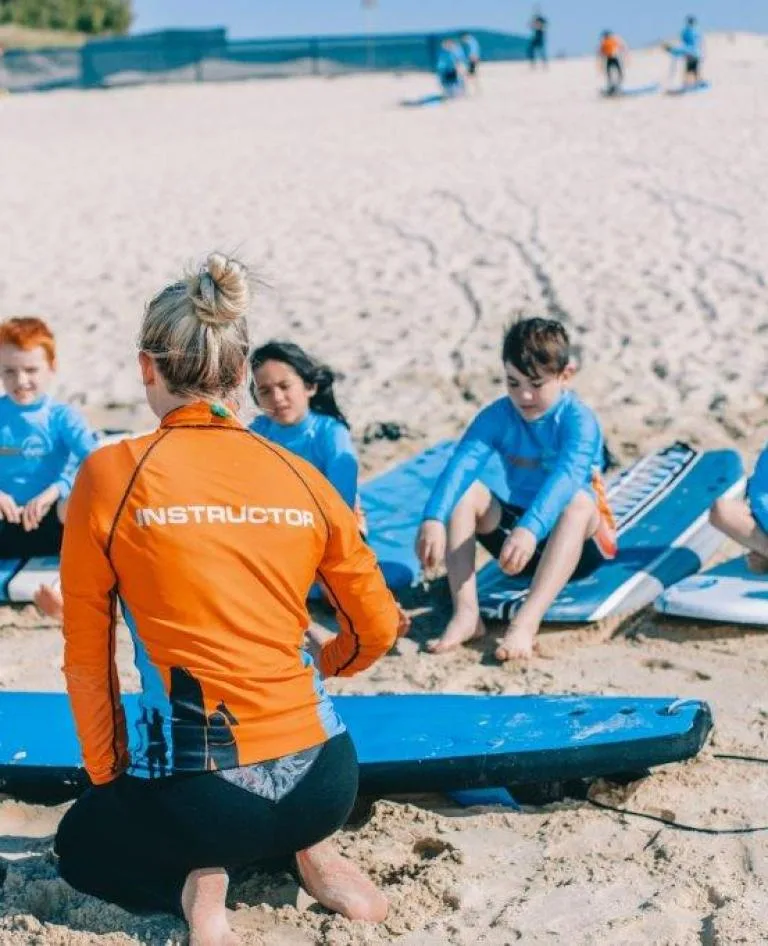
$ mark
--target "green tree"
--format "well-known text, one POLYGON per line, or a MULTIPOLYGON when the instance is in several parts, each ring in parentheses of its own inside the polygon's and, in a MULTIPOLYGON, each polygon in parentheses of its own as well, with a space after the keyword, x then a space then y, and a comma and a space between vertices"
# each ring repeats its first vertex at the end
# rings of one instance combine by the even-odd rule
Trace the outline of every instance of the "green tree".
POLYGON ((132 22, 131 0, 0 0, 0 22, 8 22, 27 27, 78 31, 90 34, 111 33, 126 33, 132 22))

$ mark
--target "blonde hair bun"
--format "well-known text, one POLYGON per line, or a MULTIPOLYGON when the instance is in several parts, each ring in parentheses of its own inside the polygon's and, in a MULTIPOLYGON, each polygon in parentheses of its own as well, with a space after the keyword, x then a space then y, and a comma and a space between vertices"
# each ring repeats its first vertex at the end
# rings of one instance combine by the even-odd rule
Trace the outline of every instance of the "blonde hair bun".
POLYGON ((236 259, 220 253, 213 253, 208 256, 206 263, 190 281, 190 297, 199 320, 208 325, 222 325, 243 317, 247 312, 250 302, 250 290, 249 275, 246 266, 236 259))

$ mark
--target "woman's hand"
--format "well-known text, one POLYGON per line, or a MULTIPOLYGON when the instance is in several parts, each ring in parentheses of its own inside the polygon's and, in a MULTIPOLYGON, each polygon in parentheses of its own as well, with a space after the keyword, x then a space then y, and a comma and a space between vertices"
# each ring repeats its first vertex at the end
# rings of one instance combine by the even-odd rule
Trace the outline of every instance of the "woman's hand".
POLYGON ((446 529, 442 522, 432 519, 428 519, 421 523, 416 543, 416 554, 423 567, 425 572, 428 576, 436 571, 443 563, 445 559, 447 540, 446 529))
POLYGON ((51 486, 35 497, 26 503, 21 514, 21 522, 26 532, 32 531, 38 528, 42 520, 59 497, 59 491, 57 487, 51 486))
POLYGON ((529 563, 536 551, 537 541, 533 533, 527 529, 519 526, 513 529, 503 544, 499 557, 499 566, 507 575, 519 575, 529 563))
POLYGON ((0 520, 4 520, 14 524, 20 524, 22 515, 22 508, 18 506, 13 498, 6 493, 0 492, 0 520))

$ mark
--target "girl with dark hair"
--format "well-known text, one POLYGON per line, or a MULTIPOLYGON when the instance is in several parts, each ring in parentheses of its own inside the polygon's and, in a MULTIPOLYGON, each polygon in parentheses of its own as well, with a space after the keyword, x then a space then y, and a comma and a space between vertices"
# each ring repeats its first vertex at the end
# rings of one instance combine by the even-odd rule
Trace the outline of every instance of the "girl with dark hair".
POLYGON ((347 421, 336 401, 333 386, 335 375, 329 367, 315 360, 299 346, 293 343, 273 340, 254 350, 250 357, 252 376, 251 393, 263 413, 250 424, 254 432, 282 446, 311 463, 328 479, 351 508, 355 509, 357 498, 358 460, 347 421))
MULTIPOLYGON (((323 474, 355 513, 361 533, 366 534, 365 516, 358 494, 358 460, 347 420, 336 402, 333 386, 335 375, 329 367, 317 361, 295 343, 273 340, 254 350, 249 358, 252 374, 251 394, 263 413, 252 422, 251 430, 291 451, 309 462, 323 474)), ((406 634, 410 627, 410 618, 398 603, 398 637, 406 634)), ((311 628, 309 638, 318 646, 322 645, 328 638, 311 628)))

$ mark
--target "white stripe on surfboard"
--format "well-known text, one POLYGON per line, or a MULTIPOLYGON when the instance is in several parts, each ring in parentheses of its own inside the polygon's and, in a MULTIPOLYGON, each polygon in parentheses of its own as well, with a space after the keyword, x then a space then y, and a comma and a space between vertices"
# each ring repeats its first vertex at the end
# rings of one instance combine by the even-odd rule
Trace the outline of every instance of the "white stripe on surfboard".
MULTIPOLYGON (((708 519, 710 509, 706 509, 683 533, 678 536, 664 553, 649 564, 648 568, 639 571, 625 582, 617 589, 589 616, 588 621, 598 621, 609 615, 615 606, 643 581, 653 577, 649 569, 655 569, 669 557, 676 548, 685 547, 689 539, 698 532, 708 519)), ((744 476, 717 498, 731 498, 742 491, 748 479, 744 476)))
MULTIPOLYGON (((663 499, 668 496, 691 471, 705 454, 691 450, 690 456, 669 476, 663 486, 656 492, 651 488, 646 497, 638 500, 636 504, 621 523, 617 532, 619 536, 654 508, 663 499)), ((615 490, 616 494, 634 480, 659 458, 659 453, 649 455, 646 459, 647 463, 640 462, 629 470, 626 477, 615 490)), ((610 505, 611 493, 610 487, 607 491, 607 498, 610 505)))

